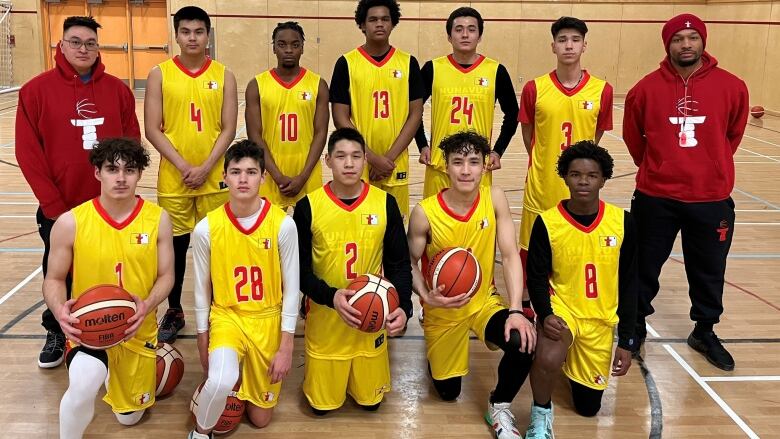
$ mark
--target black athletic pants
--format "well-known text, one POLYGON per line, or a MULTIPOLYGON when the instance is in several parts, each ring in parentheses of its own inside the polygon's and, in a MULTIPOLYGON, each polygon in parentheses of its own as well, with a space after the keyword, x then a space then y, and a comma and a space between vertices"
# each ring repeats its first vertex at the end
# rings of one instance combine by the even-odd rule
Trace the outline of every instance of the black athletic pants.
POLYGON ((722 298, 727 257, 733 237, 735 215, 733 199, 729 198, 722 201, 691 203, 649 196, 637 190, 632 198, 631 212, 636 222, 638 234, 638 251, 639 285, 637 335, 645 335, 645 317, 654 313, 651 303, 659 290, 659 276, 663 265, 670 255, 677 233, 681 232, 682 246, 691 303, 690 317, 693 321, 708 324, 717 324, 723 311, 722 298))
MULTIPOLYGON (((47 271, 48 258, 50 247, 50 233, 55 221, 46 217, 43 213, 41 208, 39 207, 36 214, 38 229, 40 236, 44 244, 44 252, 42 262, 42 270, 45 279, 47 271)), ((63 333, 59 324, 51 311, 47 307, 42 314, 42 326, 48 331, 63 333)), ((66 279, 66 283, 67 299, 71 297, 72 278, 70 272, 66 279)))

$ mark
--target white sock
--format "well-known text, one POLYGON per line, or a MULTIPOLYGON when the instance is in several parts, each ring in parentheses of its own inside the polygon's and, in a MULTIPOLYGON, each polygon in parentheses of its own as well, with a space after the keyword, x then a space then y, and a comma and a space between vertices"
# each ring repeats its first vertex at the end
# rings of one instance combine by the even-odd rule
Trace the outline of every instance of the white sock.
POLYGON ((107 366, 100 360, 82 352, 77 352, 74 357, 68 369, 69 379, 69 386, 61 401, 59 417, 60 421, 60 439, 80 439, 93 417, 95 401, 98 391, 105 381, 108 374, 107 366))
POLYGON ((145 412, 145 409, 140 410, 124 414, 114 413, 119 423, 126 426, 130 426, 134 425, 140 421, 142 417, 145 412))
POLYGON ((219 348, 209 353, 209 370, 207 380, 198 396, 196 414, 197 425, 202 429, 210 431, 215 426, 224 410, 226 400, 239 378, 239 367, 238 354, 231 348, 219 348))

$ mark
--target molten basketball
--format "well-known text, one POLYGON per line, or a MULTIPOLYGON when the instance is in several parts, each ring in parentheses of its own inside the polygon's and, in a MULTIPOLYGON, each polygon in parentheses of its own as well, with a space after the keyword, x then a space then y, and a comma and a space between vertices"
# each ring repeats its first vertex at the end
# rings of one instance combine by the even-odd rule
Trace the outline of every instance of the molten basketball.
POLYGON ((72 325, 76 328, 81 330, 81 344, 91 349, 106 349, 122 342, 125 336, 125 331, 128 327, 127 320, 135 314, 136 306, 130 294, 119 286, 111 285, 97 285, 84 292, 77 300, 71 309, 73 317, 78 318, 80 322, 72 325))
MULTIPOLYGON (((224 410, 213 429, 214 434, 225 434, 235 429, 240 423, 245 410, 245 402, 237 398, 236 394, 240 387, 240 380, 235 385, 233 389, 227 397, 224 410)), ((205 382, 199 385, 193 394, 190 405, 190 409, 194 417, 196 417, 196 410, 198 406, 198 397, 205 382)))
POLYGON ((161 343, 158 347, 156 353, 156 390, 155 394, 157 398, 166 397, 172 393, 183 377, 184 363, 181 353, 172 345, 165 343, 161 343))
POLYGON ((761 118, 764 114, 764 107, 760 106, 755 106, 751 107, 750 112, 751 116, 755 117, 756 118, 761 118))
POLYGON ((441 292, 442 296, 451 297, 467 293, 470 298, 478 289, 481 283, 481 269, 475 257, 466 249, 455 247, 450 247, 442 250, 434 256, 429 265, 427 279, 432 289, 444 284, 444 288, 441 292))
POLYGON ((371 333, 380 331, 384 327, 387 316, 389 314, 399 307, 400 301, 395 287, 387 279, 376 275, 369 274, 359 276, 351 282, 347 288, 357 292, 349 299, 349 304, 361 312, 361 322, 358 328, 362 331, 371 333))

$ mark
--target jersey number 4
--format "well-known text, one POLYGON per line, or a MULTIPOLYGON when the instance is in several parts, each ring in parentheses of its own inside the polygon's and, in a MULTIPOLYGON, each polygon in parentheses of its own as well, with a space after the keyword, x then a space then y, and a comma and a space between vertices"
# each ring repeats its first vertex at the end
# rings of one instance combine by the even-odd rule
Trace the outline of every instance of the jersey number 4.
POLYGON ((259 301, 263 299, 263 282, 261 269, 257 266, 238 266, 234 268, 234 276, 236 281, 235 286, 236 297, 238 302, 245 302, 250 300, 259 301), (250 294, 247 294, 243 291, 245 286, 248 286, 250 294))
POLYGON ((473 103, 470 103, 468 97, 454 96, 452 100, 451 121, 450 119, 451 124, 459 125, 461 123, 461 119, 458 115, 460 112, 466 119, 466 125, 472 125, 473 109, 473 103))
POLYGON ((196 124, 197 129, 198 133, 202 131, 202 114, 201 109, 196 107, 195 103, 191 102, 190 107, 190 120, 196 124))

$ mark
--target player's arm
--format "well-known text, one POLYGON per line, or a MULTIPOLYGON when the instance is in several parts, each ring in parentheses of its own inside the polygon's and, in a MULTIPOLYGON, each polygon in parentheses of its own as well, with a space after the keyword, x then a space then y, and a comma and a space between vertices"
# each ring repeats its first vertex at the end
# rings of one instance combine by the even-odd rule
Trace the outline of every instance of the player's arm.
POLYGON ((330 115, 328 103, 329 99, 329 94, 327 85, 323 79, 320 79, 314 116, 313 137, 305 163, 302 172, 297 176, 293 180, 287 187, 281 189, 284 195, 292 197, 297 195, 309 178, 311 174, 321 157, 326 141, 328 127, 330 119, 330 115))
POLYGON ((546 226, 541 216, 538 216, 533 224, 529 242, 527 266, 527 283, 529 295, 536 313, 539 326, 543 331, 544 336, 559 342, 566 327, 565 321, 554 314, 551 307, 549 277, 552 270, 552 251, 546 226))
POLYGON ((534 350, 536 342, 536 335, 533 325, 522 313, 522 271, 521 262, 516 243, 516 235, 513 221, 508 201, 502 189, 494 185, 491 189, 491 193, 496 219, 496 239, 498 248, 501 254, 503 274, 510 303, 510 311, 520 311, 516 313, 510 313, 505 325, 505 339, 509 342, 511 330, 517 330, 520 334, 520 351, 529 353, 534 350))
POLYGON ((394 197, 387 195, 386 200, 386 206, 387 224, 383 240, 383 256, 382 265, 385 277, 394 285, 399 296, 400 307, 389 314, 386 326, 389 335, 394 336, 400 334, 406 326, 407 319, 411 317, 413 312, 413 307, 411 299, 412 291, 412 277, 408 246, 405 234, 403 219, 396 201, 394 197))
POLYGON ((335 64, 331 80, 329 98, 332 104, 332 109, 333 121, 336 128, 344 128, 346 127, 356 129, 351 120, 351 112, 350 83, 348 64, 345 58, 342 55, 335 64))
POLYGON ((407 117, 401 130, 388 151, 384 156, 393 161, 405 150, 406 150, 414 138, 422 119, 424 90, 419 65, 415 57, 410 57, 409 80, 409 109, 407 117))
POLYGON ((209 318, 212 299, 210 236, 208 218, 203 218, 196 226, 193 232, 193 254, 194 276, 194 310, 195 314, 198 352, 200 361, 204 374, 208 373, 209 318))
POLYGON ((235 138, 238 111, 237 88, 235 76, 230 70, 225 69, 224 76, 223 101, 221 111, 220 132, 209 155, 205 161, 192 169, 189 175, 185 176, 184 183, 191 189, 196 189, 202 185, 206 180, 210 172, 220 159, 223 158, 226 150, 235 138))
POLYGON ((521 101, 518 119, 521 125, 521 131, 524 145, 529 156, 533 145, 534 133, 536 102, 536 90, 535 81, 532 80, 526 83, 521 92, 521 101))
POLYGON ((519 110, 515 90, 508 72, 502 64, 499 64, 496 74, 496 99, 497 99, 503 114, 503 119, 499 135, 491 152, 488 167, 489 171, 501 169, 501 164, 500 160, 517 130, 519 110))
POLYGON ((748 90, 744 82, 739 79, 739 88, 736 96, 732 98, 734 102, 729 106, 730 112, 726 136, 731 146, 732 153, 736 153, 745 131, 747 124, 747 120, 749 112, 749 99, 748 90))
POLYGON ((285 176, 281 174, 276 164, 271 152, 262 136, 263 127, 262 122, 262 116, 261 97, 256 79, 252 78, 247 85, 245 93, 245 118, 247 137, 256 144, 263 150, 265 167, 272 179, 278 186, 290 179, 282 180, 285 176))
POLYGON ((635 222, 629 212, 624 212, 624 235, 620 250, 618 273, 619 284, 618 289, 618 304, 617 313, 619 318, 618 329, 618 345, 615 351, 612 374, 614 376, 621 376, 626 374, 631 364, 631 351, 637 346, 638 342, 635 337, 635 325, 637 312, 638 294, 637 232, 635 222))
POLYGON ((596 125, 595 141, 598 145, 605 131, 611 131, 613 128, 613 87, 608 83, 606 83, 602 92, 600 100, 600 107, 596 125))
POLYGON ((429 241, 430 229, 430 224, 426 215, 422 207, 419 204, 414 207, 410 216, 407 237, 412 275, 412 290, 420 297, 420 301, 435 307, 460 308, 471 300, 467 293, 451 297, 446 297, 442 295, 443 285, 436 286, 433 290, 429 290, 424 276, 419 267, 420 260, 425 250, 426 245, 429 241))
POLYGON ((43 294, 47 307, 51 310, 62 329, 65 336, 76 343, 80 343, 81 330, 75 328, 71 325, 80 321, 71 315, 71 308, 77 299, 67 300, 66 281, 73 259, 73 247, 76 230, 75 218, 71 212, 66 212, 60 216, 53 226, 50 235, 50 248, 46 275, 43 282, 43 294))
MULTIPOLYGON (((430 165, 430 160, 431 152, 429 143, 425 133, 424 125, 421 117, 418 129, 415 135, 415 141, 420 153, 419 162, 426 165, 430 165)), ((423 87, 423 95, 422 100, 423 106, 428 99, 432 95, 433 73, 433 66, 432 61, 427 61, 423 66, 421 70, 421 75, 423 87)))
POLYGON ((157 246, 157 272, 155 281, 146 299, 141 299, 135 295, 132 296, 136 304, 136 313, 128 321, 129 326, 125 332, 125 341, 133 338, 143 322, 147 314, 156 312, 158 305, 167 298, 173 286, 174 280, 174 263, 172 223, 167 212, 163 210, 161 213, 158 229, 157 246))
POLYGON ((184 177, 188 174, 192 166, 178 152, 163 132, 163 107, 162 84, 162 73, 159 67, 155 66, 150 72, 147 79, 144 101, 144 128, 146 138, 159 153, 163 157, 174 165, 184 177))
POLYGON ((640 166, 644 158, 645 151, 647 147, 647 141, 644 131, 644 116, 645 110, 644 105, 644 101, 640 87, 642 83, 640 82, 631 89, 626 96, 624 107, 623 130, 623 139, 631 156, 636 166, 640 166))
POLYGON ((269 366, 268 374, 272 384, 281 381, 288 373, 291 367, 294 335, 297 321, 300 285, 299 254, 298 237, 295 223, 289 216, 285 216, 281 224, 277 240, 278 244, 281 268, 283 292, 282 303, 281 334, 281 343, 269 366))

